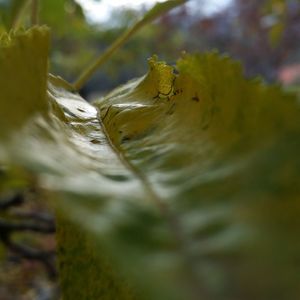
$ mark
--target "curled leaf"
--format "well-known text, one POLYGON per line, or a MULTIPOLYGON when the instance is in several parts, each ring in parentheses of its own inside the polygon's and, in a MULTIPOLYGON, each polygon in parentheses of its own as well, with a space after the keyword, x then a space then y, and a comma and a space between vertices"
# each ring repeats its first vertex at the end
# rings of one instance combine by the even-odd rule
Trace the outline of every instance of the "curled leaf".
POLYGON ((268 299, 276 295, 277 299, 296 299, 299 294, 299 268, 297 263, 300 251, 299 234, 300 122, 299 105, 294 95, 283 93, 279 87, 266 85, 258 81, 244 79, 240 65, 227 58, 214 53, 198 55, 186 55, 178 61, 176 69, 153 58, 149 60, 150 71, 143 77, 127 83, 91 105, 72 92, 72 87, 58 78, 50 78, 48 84, 48 116, 33 117, 24 124, 3 147, 10 159, 10 164, 25 168, 37 176, 41 186, 48 191, 58 210, 58 235, 62 284, 64 299, 75 299, 79 294, 81 299, 168 299, 172 300, 225 299, 268 299))

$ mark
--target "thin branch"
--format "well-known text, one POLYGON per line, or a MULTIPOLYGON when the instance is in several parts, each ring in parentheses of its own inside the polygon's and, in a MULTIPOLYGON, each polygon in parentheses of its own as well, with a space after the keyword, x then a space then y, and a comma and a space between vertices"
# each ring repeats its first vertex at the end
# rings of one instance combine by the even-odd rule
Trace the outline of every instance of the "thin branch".
POLYGON ((54 225, 54 217, 51 215, 47 213, 39 212, 29 212, 17 211, 12 212, 13 216, 18 218, 35 220, 35 221, 44 223, 52 225, 53 223, 54 225))
MULTIPOLYGON (((32 248, 26 245, 22 245, 13 241, 11 236, 15 233, 24 232, 32 232, 44 234, 51 234, 55 232, 55 225, 54 218, 48 214, 36 212, 13 212, 9 212, 9 217, 18 218, 18 220, 11 221, 10 219, 0 218, 0 241, 17 259, 25 259, 40 262, 45 268, 50 279, 55 279, 57 276, 57 272, 54 260, 55 258, 55 251, 49 251, 32 248)), ((24 193, 17 193, 11 197, 7 197, 0 202, 0 210, 5 211, 15 207, 24 203, 25 200, 24 193)))
MULTIPOLYGON (((2 221, 0 223, 0 239, 3 244, 7 247, 7 249, 16 255, 20 258, 34 261, 38 261, 43 264, 43 265, 47 271, 49 278, 53 279, 57 277, 57 272, 54 261, 55 257, 55 251, 51 251, 39 250, 29 247, 25 245, 21 245, 16 243, 11 240, 11 233, 15 230, 20 230, 20 224, 17 225, 6 223, 2 221)), ((25 230, 30 230, 44 232, 37 228, 23 224, 21 228, 25 230)))
POLYGON ((104 51, 104 53, 99 56, 96 60, 92 62, 90 66, 87 67, 75 82, 73 86, 76 91, 80 90, 83 86, 100 67, 119 49, 134 35, 141 29, 146 25, 153 21, 160 16, 175 7, 184 4, 188 0, 174 0, 172 1, 166 1, 162 3, 158 3, 151 8, 144 16, 144 17, 137 22, 118 38, 114 41, 112 45, 104 51))
POLYGON ((136 32, 138 28, 134 27, 133 27, 126 32, 117 39, 110 47, 106 49, 102 55, 101 55, 85 70, 84 71, 73 85, 75 89, 75 90, 79 90, 102 65, 121 47, 125 44, 132 35, 136 32))
POLYGON ((14 206, 18 206, 24 203, 24 195, 22 193, 18 193, 2 201, 0 201, 0 210, 5 210, 9 209, 9 208, 14 206))
POLYGON ((23 245, 18 244, 13 242, 8 239, 8 240, 5 241, 5 244, 9 250, 17 255, 22 258, 25 259, 36 261, 38 261, 42 263, 46 269, 49 277, 53 279, 57 276, 57 272, 54 261, 55 255, 55 251, 49 251, 37 250, 33 248, 23 245))
POLYGON ((8 222, 2 219, 0 219, 0 233, 3 234, 11 233, 17 231, 23 232, 24 231, 28 231, 42 233, 48 234, 53 233, 55 232, 55 228, 54 224, 48 225, 47 226, 39 224, 31 223, 14 223, 8 222))

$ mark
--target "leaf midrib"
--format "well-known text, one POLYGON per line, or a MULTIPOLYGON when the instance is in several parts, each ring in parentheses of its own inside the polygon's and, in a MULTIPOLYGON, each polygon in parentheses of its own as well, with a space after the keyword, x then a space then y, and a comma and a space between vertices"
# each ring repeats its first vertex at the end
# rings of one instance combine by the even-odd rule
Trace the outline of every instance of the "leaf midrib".
POLYGON ((200 286, 199 280, 197 275, 196 265, 193 258, 189 253, 187 245, 188 238, 185 235, 183 230, 178 216, 171 209, 166 203, 157 193, 153 187, 151 183, 145 174, 133 164, 127 157, 124 152, 114 145, 104 124, 101 117, 100 109, 96 108, 98 111, 98 120, 101 128, 107 140, 109 146, 123 165, 139 180, 145 191, 145 194, 149 199, 157 208, 162 216, 167 220, 167 223, 172 236, 175 241, 178 254, 183 258, 186 282, 188 283, 192 292, 192 299, 199 300, 200 295, 203 295, 203 290, 200 286))

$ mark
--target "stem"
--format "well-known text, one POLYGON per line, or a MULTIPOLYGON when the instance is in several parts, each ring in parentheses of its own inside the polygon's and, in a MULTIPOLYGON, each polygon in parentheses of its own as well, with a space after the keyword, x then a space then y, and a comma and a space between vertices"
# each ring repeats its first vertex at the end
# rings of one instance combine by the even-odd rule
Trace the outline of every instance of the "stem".
POLYGON ((39 0, 32 0, 31 9, 31 26, 37 25, 39 22, 39 0))
POLYGON ((149 23, 153 21, 158 17, 175 7, 184 4, 188 0, 171 0, 160 3, 157 3, 153 8, 146 13, 143 18, 130 28, 123 34, 108 48, 104 51, 105 52, 85 70, 83 72, 75 82, 73 86, 75 90, 79 90, 90 78, 100 66, 106 62, 112 55, 112 54, 122 46, 138 31, 144 26, 149 23))
POLYGON ((79 90, 86 83, 99 67, 105 63, 114 53, 117 50, 127 42, 127 41, 140 27, 135 26, 131 28, 117 39, 110 47, 105 50, 103 54, 102 54, 88 67, 83 72, 75 82, 73 85, 75 89, 75 90, 79 90))
POLYGON ((83 72, 75 82, 73 86, 75 90, 79 90, 90 78, 97 70, 100 66, 104 63, 122 46, 138 31, 146 25, 165 13, 177 6, 184 4, 188 0, 170 0, 160 3, 158 3, 151 8, 144 16, 144 17, 130 28, 123 34, 101 55, 85 70, 83 72))

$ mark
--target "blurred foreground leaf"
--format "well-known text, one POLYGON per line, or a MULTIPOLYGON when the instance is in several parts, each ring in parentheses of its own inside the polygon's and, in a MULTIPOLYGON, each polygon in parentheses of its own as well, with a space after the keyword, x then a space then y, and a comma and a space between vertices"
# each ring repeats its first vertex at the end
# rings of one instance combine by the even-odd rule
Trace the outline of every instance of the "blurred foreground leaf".
POLYGON ((17 128, 23 124, 28 118, 33 116, 36 111, 47 111, 46 90, 47 83, 48 63, 49 39, 49 30, 45 27, 31 29, 27 32, 19 31, 8 34, 2 34, 0 41, 0 72, 1 76, 0 85, 1 96, 0 107, 0 123, 1 131, 0 136, 9 134, 11 130, 17 128))
MULTIPOLYGON (((47 190, 58 211, 58 234, 62 288, 65 299, 173 299, 296 299, 299 294, 300 212, 300 157, 300 113, 295 95, 283 93, 278 87, 269 87, 259 82, 244 79, 239 64, 213 53, 184 57, 178 61, 175 75, 172 67, 156 61, 155 56, 149 60, 150 69, 148 74, 117 89, 93 105, 89 104, 72 91, 72 87, 59 78, 50 77, 48 87, 48 116, 34 116, 19 130, 15 131, 10 140, 2 144, 0 153, 5 153, 7 165, 22 167, 37 176, 40 186, 47 190)), ((11 108, 6 115, 11 118, 16 112, 11 108)), ((13 101, 5 102, 1 95, 1 104, 10 105, 13 101)))

